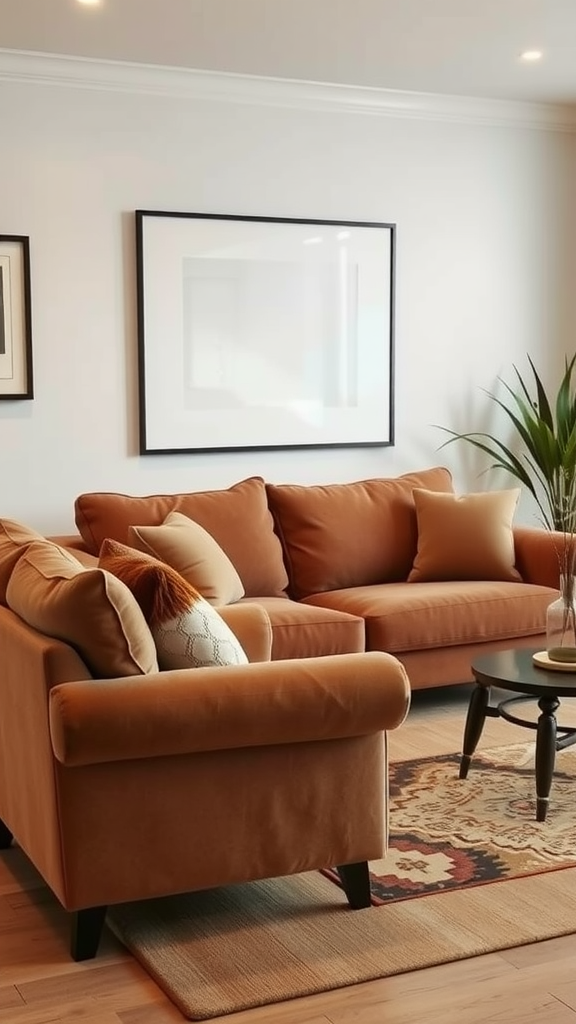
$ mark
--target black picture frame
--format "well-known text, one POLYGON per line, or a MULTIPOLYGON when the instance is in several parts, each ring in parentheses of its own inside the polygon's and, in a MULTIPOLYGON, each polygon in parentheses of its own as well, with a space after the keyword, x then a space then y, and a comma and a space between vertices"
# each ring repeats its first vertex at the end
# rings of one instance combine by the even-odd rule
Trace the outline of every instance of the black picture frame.
POLYGON ((34 398, 33 383, 31 301, 30 247, 29 236, 0 234, 0 401, 27 400, 34 398))
POLYGON ((396 224, 390 223, 135 210, 140 454, 165 454, 256 450, 390 446, 394 444, 394 337, 396 224))

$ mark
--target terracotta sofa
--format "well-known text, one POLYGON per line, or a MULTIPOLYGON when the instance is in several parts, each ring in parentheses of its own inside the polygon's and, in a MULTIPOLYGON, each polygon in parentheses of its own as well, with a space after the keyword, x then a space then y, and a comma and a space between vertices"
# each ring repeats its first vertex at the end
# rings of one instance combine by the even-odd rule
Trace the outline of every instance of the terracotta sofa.
MULTIPOLYGON (((510 528, 511 569, 499 575, 483 564, 480 545, 472 579, 461 578, 452 566, 447 578, 408 580, 419 555, 420 534, 414 495, 424 491, 455 497, 450 472, 441 466, 391 479, 381 478, 334 485, 276 485, 255 476, 223 490, 139 497, 112 493, 86 493, 77 498, 74 509, 79 536, 57 538, 93 565, 106 537, 128 544, 130 526, 158 526, 174 508, 203 526, 226 553, 239 574, 244 590, 244 601, 257 602, 267 610, 273 628, 272 659, 277 660, 377 650, 391 652, 406 666, 413 689, 472 681, 470 666, 474 654, 504 647, 544 646, 545 612, 558 587, 558 563, 552 535, 543 530, 520 527, 510 528)), ((478 515, 473 536, 464 540, 472 551, 479 543, 478 515)))
POLYGON ((268 661, 271 641, 269 620, 261 606, 246 603, 221 611, 252 660, 248 664, 158 672, 153 641, 137 603, 125 586, 100 570, 86 573, 54 545, 32 539, 13 551, 0 535, 0 847, 6 859, 14 837, 72 917, 71 954, 78 961, 95 955, 108 905, 337 865, 351 907, 369 906, 368 860, 384 856, 387 833, 386 730, 398 727, 407 712, 410 690, 405 670, 396 659, 383 653, 358 653, 337 657, 268 661), (52 616, 57 632, 74 631, 76 645, 38 631, 8 606, 28 600, 29 615, 38 613, 38 587, 42 587, 42 615, 52 616), (104 677, 96 675, 86 660, 103 665, 104 677), (73 599, 61 600, 70 580, 74 584, 73 599), (25 587, 28 572, 36 572, 32 586, 25 587))

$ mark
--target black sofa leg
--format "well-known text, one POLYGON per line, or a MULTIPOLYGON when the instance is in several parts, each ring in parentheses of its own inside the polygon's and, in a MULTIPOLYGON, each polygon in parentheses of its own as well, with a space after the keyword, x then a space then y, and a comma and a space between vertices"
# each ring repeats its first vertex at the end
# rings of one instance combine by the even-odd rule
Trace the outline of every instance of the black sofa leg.
POLYGON ((337 870, 351 909, 363 909, 371 906, 371 898, 370 881, 368 861, 338 866, 337 870))
POLYGON ((83 909, 72 913, 70 950, 72 958, 76 961, 81 961, 94 958, 96 955, 106 914, 107 906, 83 909))
POLYGON ((0 849, 8 849, 12 843, 13 835, 1 819, 0 820, 0 849))

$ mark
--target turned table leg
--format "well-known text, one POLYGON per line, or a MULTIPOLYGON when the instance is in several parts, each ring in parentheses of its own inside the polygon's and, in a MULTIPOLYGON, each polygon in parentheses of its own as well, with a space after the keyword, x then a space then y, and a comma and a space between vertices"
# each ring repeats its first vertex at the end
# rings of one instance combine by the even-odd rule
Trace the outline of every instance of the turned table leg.
POLYGON ((538 720, 537 729, 535 765, 537 804, 536 820, 542 822, 546 819, 555 761, 557 728, 555 713, 559 705, 559 700, 555 697, 541 697, 538 702, 541 713, 538 720))
POLYGON ((472 757, 482 733, 486 715, 490 690, 486 685, 478 682, 471 696, 465 726, 462 757, 460 763, 459 778, 464 780, 467 776, 472 757))

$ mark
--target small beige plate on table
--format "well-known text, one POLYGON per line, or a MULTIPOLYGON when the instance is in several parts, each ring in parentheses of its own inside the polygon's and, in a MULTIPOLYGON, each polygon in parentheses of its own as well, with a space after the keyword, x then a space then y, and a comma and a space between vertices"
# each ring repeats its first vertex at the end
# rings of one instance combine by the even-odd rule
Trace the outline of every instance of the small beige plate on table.
POLYGON ((576 663, 572 662, 564 662, 551 660, 546 651, 540 651, 533 654, 533 661, 536 666, 544 669, 565 672, 569 672, 576 673, 576 663))

